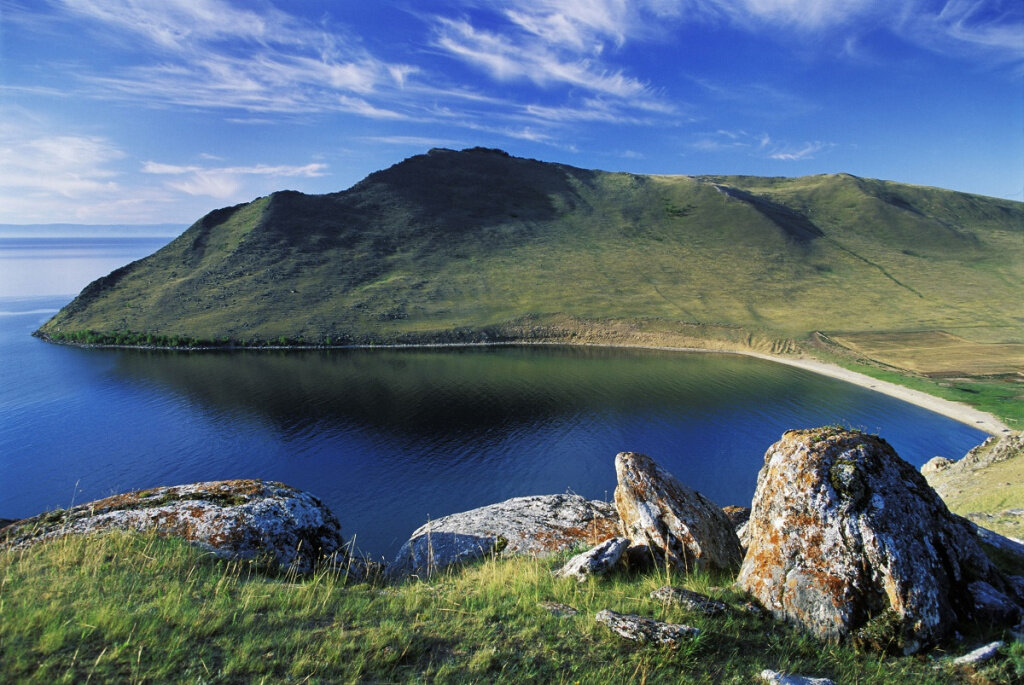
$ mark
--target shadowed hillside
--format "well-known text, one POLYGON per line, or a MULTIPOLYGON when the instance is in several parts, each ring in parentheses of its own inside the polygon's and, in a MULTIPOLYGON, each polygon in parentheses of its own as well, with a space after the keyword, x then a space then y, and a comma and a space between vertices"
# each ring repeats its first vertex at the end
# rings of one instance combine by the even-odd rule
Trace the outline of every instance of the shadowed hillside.
POLYGON ((972 343, 1024 343, 1024 321, 1018 304, 1024 287, 1024 204, 839 174, 797 178, 650 176, 594 171, 512 157, 501 151, 476 148, 462 151, 434 150, 373 174, 346 191, 314 197, 289 190, 208 214, 162 250, 94 282, 40 330, 41 335, 73 342, 180 344, 207 341, 246 343, 332 344, 525 339, 693 344, 709 347, 789 349, 815 331, 837 334, 940 331, 972 343))

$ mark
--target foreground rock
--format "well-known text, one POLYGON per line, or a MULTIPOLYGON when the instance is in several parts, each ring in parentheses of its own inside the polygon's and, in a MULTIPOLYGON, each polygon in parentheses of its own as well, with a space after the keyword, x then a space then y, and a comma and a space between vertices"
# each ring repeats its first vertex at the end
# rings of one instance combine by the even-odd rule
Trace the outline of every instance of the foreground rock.
POLYGON ((557 577, 574 579, 583 583, 591 577, 603 575, 616 567, 631 542, 626 538, 611 538, 594 547, 573 557, 553 574, 557 577))
POLYGON ((859 432, 829 428, 788 432, 766 452, 748 522, 750 546, 736 583, 775 615, 804 626, 823 639, 852 637, 863 644, 909 654, 943 639, 964 622, 990 618, 971 591, 985 590, 985 604, 1008 603, 1015 614, 1020 612, 1012 586, 989 561, 977 541, 971 523, 951 513, 918 472, 900 458, 883 439, 859 432))
POLYGON ((314 496, 280 483, 260 480, 227 480, 157 488, 127 493, 22 520, 2 531, 0 546, 22 546, 64 535, 100 533, 113 530, 152 531, 159 535, 182 538, 221 557, 263 560, 286 570, 307 573, 320 561, 340 562, 346 557, 339 522, 329 510, 314 496))
POLYGON ((638 544, 645 544, 664 555, 667 562, 681 571, 733 571, 740 565, 742 557, 739 542, 732 523, 723 510, 699 493, 683 485, 646 455, 623 451, 616 456, 615 465, 618 482, 614 495, 624 534, 638 544))
POLYGON ((641 616, 628 614, 624 615, 610 610, 601 610, 595 616, 596 621, 605 625, 624 638, 643 643, 655 643, 668 646, 677 646, 679 642, 685 639, 695 637, 701 632, 697 628, 683 624, 668 623, 641 616))
POLYGON ((562 494, 515 498, 496 504, 440 518, 417 529, 399 551, 387 572, 393 579, 414 575, 427 575, 457 563, 462 563, 494 553, 545 556, 579 545, 594 545, 615 536, 619 527, 618 517, 613 506, 605 502, 588 500, 577 495, 562 494))

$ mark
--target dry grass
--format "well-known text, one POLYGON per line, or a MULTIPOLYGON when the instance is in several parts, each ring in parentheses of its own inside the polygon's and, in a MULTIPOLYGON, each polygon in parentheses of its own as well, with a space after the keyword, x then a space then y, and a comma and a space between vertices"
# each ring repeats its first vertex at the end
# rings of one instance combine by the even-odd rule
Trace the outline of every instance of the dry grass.
POLYGON ((987 343, 975 342, 941 331, 901 332, 889 332, 851 333, 831 336, 832 340, 867 358, 888 365, 931 376, 979 376, 1024 373, 1024 344, 1014 343, 987 343))

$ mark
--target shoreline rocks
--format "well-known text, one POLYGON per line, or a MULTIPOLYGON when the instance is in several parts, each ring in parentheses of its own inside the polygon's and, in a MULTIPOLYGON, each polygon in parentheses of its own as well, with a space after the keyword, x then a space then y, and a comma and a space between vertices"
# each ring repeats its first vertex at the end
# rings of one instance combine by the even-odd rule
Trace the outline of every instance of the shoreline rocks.
POLYGON ((733 523, 724 511, 701 494, 685 486, 646 455, 632 452, 621 452, 616 456, 615 465, 618 482, 614 495, 624 535, 638 545, 644 545, 661 554, 666 561, 680 571, 733 571, 741 565, 742 554, 733 523))
POLYGON ((154 531, 157 535, 178 537, 221 557, 267 561, 282 569, 308 574, 319 562, 344 563, 347 555, 338 520, 322 502, 310 494, 277 482, 245 479, 205 482, 135 491, 17 521, 0 531, 0 547, 19 547, 70 534, 90 534, 115 530, 134 531, 154 531))
POLYGON ((872 647, 909 654, 949 636, 958 625, 977 619, 1007 618, 1021 611, 1011 583, 1004 579, 984 553, 969 522, 951 513, 919 472, 898 457, 884 439, 860 432, 831 427, 789 432, 768 449, 758 482, 747 532, 751 543, 736 583, 776 616, 802 626, 820 638, 831 640, 849 638, 872 647))
POLYGON ((453 565, 497 553, 543 557, 580 545, 594 545, 616 536, 619 526, 618 516, 611 504, 570 494, 511 498, 503 502, 439 518, 416 529, 399 551, 386 573, 395 579, 416 575, 429 575, 453 565))

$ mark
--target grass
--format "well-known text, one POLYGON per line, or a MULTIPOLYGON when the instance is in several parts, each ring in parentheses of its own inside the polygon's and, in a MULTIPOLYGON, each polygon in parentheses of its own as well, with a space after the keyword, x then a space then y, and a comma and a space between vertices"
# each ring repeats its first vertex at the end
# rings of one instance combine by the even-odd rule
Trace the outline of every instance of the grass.
MULTIPOLYGON (((782 624, 735 610, 722 617, 710 618, 650 600, 650 591, 669 581, 722 599, 735 609, 742 598, 730 591, 713 587, 730 579, 668 577, 663 574, 621 575, 580 584, 551 577, 552 562, 518 558, 489 560, 424 581, 394 586, 370 583, 346 585, 341 571, 324 571, 307 578, 263 576, 246 563, 217 561, 178 541, 134 534, 113 534, 96 537, 67 537, 27 549, 0 551, 0 679, 9 682, 586 682, 750 683, 763 668, 828 677, 843 683, 1007 682, 1024 674, 1024 651, 1018 641, 1004 650, 1005 658, 973 675, 946 666, 937 668, 932 656, 895 658, 817 642, 782 624), (597 611, 605 608, 698 626, 703 634, 675 650, 626 642, 593 621, 597 611), (537 605, 545 601, 563 602, 581 611, 576 617, 556 617, 537 605)), ((978 634, 971 641, 993 636, 978 634)))
MULTIPOLYGON (((830 362, 877 379, 890 382, 952 401, 963 403, 994 415, 1015 431, 1024 429, 1024 379, 1017 373, 992 376, 987 375, 951 377, 922 375, 903 368, 888 365, 867 357, 851 353, 850 349, 831 343, 830 339, 822 336, 816 336, 808 343, 808 352, 824 361, 830 362)), ((962 455, 947 455, 953 459, 962 455)), ((913 352, 903 351, 904 356, 913 352)))
POLYGON ((1024 454, 1007 460, 994 463, 962 473, 958 471, 944 471, 928 475, 928 482, 941 496, 951 511, 969 518, 979 525, 1006 536, 1024 540, 1024 454))

